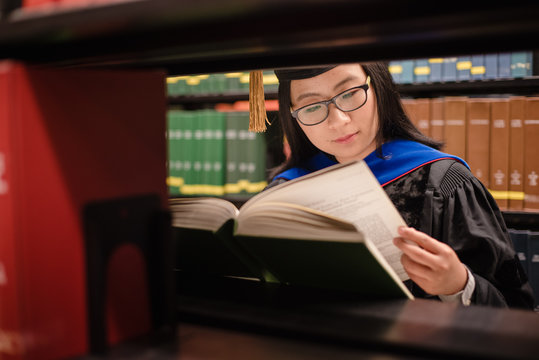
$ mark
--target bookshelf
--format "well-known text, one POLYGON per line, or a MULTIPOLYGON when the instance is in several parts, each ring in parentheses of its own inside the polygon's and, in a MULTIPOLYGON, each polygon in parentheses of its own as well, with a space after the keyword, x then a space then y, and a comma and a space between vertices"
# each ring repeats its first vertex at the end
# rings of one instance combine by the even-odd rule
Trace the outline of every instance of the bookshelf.
MULTIPOLYGON (((414 57, 471 54, 475 52, 508 51, 539 47, 539 4, 535 1, 489 2, 487 8, 483 1, 469 1, 463 6, 433 6, 432 1, 407 1, 385 0, 377 1, 257 0, 218 1, 214 0, 181 1, 167 0, 127 0, 81 8, 71 7, 27 11, 16 9, 2 15, 0 22, 0 59, 11 59, 41 66, 52 66, 58 69, 98 68, 104 70, 161 69, 170 75, 176 75, 301 65, 312 65, 341 62, 400 59, 414 57)), ((393 356, 405 347, 409 354, 425 354, 427 342, 419 337, 430 330, 418 331, 410 321, 414 316, 399 319, 399 311, 390 311, 382 304, 373 309, 380 315, 378 319, 365 315, 366 322, 381 330, 373 335, 378 341, 380 352, 387 342, 387 329, 391 328, 403 334, 416 331, 418 343, 422 344, 422 350, 412 341, 396 347, 393 356)), ((459 322, 470 325, 469 318, 489 320, 498 316, 497 312, 468 309, 455 315, 453 308, 429 303, 432 314, 445 314, 447 321, 439 325, 441 340, 460 333, 459 322)), ((475 334, 497 334, 501 344, 522 335, 518 330, 506 333, 502 326, 495 326, 485 331, 475 329, 475 334)), ((536 351, 537 335, 518 337, 518 355, 529 355, 536 351)), ((219 301, 204 301, 205 295, 197 296, 198 311, 204 312, 204 308, 219 311, 219 301)), ((477 351, 486 358, 493 353, 485 346, 479 350, 476 344, 468 343, 469 347, 463 350, 466 355, 477 351)), ((521 313, 503 312, 508 324, 520 324, 521 313)), ((539 328, 535 320, 526 316, 526 330, 535 330, 539 328)), ((243 328, 253 328, 249 311, 244 311, 243 328)), ((341 344, 346 335, 340 334, 332 339, 333 343, 341 344)), ((328 334, 314 334, 310 339, 324 339, 328 334)), ((445 342, 436 356, 453 345, 445 342)), ((226 318, 220 322, 228 327, 231 320, 226 318)), ((148 119, 149 128, 154 120, 148 119)), ((435 355, 432 349, 426 354, 435 355)), ((263 329, 267 324, 257 325, 263 329)))
POLYGON ((532 1, 513 1, 509 3, 488 3, 487 7, 483 1, 469 1, 463 6, 437 7, 427 0, 401 2, 393 0, 371 1, 342 1, 330 2, 311 0, 286 1, 258 0, 238 0, 231 2, 208 0, 178 2, 171 0, 144 0, 107 3, 81 8, 60 8, 56 11, 13 11, 0 22, 0 58, 10 58, 64 66, 145 67, 166 68, 171 75, 190 74, 246 69, 356 61, 383 60, 503 51, 536 48, 539 29, 536 19, 539 12, 539 4, 532 1))

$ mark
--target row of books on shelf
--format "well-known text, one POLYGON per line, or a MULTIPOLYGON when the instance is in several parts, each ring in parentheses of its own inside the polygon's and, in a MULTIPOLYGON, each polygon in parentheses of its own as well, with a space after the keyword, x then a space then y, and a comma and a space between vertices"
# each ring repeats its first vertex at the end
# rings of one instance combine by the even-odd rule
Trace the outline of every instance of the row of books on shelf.
POLYGON ((402 99, 406 112, 421 132, 445 143, 443 151, 459 156, 468 163, 473 173, 490 191, 502 210, 528 210, 537 211, 539 207, 539 113, 539 97, 514 96, 490 98, 476 98, 460 96, 426 99, 402 99))
MULTIPOLYGON (((399 84, 449 82, 464 81, 522 78, 533 76, 533 51, 523 51, 521 52, 512 52, 474 55, 454 57, 399 60, 389 62, 389 70, 395 82, 399 84)), ((210 95, 248 93, 249 87, 249 72, 222 73, 167 77, 167 90, 169 96, 210 95)), ((263 71, 263 77, 264 87, 267 92, 277 91, 278 81, 273 71, 263 71)))
POLYGON ((399 84, 426 83, 484 80, 507 79, 528 77, 533 75, 533 52, 529 51, 524 51, 520 52, 511 52, 439 58, 427 58, 391 61, 389 64, 389 69, 395 82, 399 84))
MULTIPOLYGON (((196 75, 167 77, 167 91, 169 96, 207 95, 210 94, 214 95, 248 93, 249 89, 249 72, 232 72, 228 73, 204 74, 196 75)), ((273 71, 264 71, 263 76, 264 90, 268 92, 276 92, 278 87, 278 80, 273 71)))
POLYGON ((539 232, 535 231, 514 229, 508 229, 513 244, 518 257, 525 271, 533 290, 536 301, 535 305, 536 307, 536 311, 539 310, 539 232))
POLYGON ((240 112, 234 111, 226 112, 209 109, 192 111, 171 109, 168 113, 168 126, 167 137, 169 154, 168 159, 168 176, 167 181, 170 195, 205 195, 214 196, 237 195, 247 195, 257 193, 267 185, 266 178, 266 140, 263 134, 248 131, 249 116, 248 112, 240 112))

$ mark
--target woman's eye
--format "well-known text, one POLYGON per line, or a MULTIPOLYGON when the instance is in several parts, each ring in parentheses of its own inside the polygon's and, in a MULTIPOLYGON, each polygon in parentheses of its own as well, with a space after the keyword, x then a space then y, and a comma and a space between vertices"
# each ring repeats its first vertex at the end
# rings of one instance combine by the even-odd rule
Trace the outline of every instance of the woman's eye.
POLYGON ((344 99, 347 99, 352 97, 356 94, 358 90, 352 90, 348 92, 347 92, 341 96, 343 100, 344 99))
POLYGON ((315 105, 304 109, 305 112, 308 113, 312 113, 317 111, 320 110, 322 106, 320 105, 315 105))

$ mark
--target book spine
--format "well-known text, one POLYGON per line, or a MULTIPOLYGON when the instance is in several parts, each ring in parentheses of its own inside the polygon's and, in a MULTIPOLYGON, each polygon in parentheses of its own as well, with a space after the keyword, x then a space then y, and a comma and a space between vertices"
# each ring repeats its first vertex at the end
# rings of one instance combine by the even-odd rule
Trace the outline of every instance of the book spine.
POLYGON ((402 70, 401 79, 400 83, 405 84, 409 84, 413 83, 414 79, 414 61, 412 60, 404 60, 402 61, 401 62, 402 70))
POLYGON ((239 146, 239 126, 238 122, 241 120, 236 112, 228 112, 226 115, 226 165, 225 188, 225 193, 231 195, 241 192, 238 186, 239 176, 239 159, 241 150, 239 146))
POLYGON ((466 104, 467 98, 463 97, 446 97, 444 101, 444 118, 445 122, 444 127, 444 136, 446 144, 445 150, 447 153, 455 155, 465 160, 466 154, 466 104))
POLYGON ((418 127, 418 121, 416 111, 416 100, 412 98, 405 98, 401 100, 401 101, 406 114, 410 120, 414 125, 414 126, 418 127))
POLYGON ((432 82, 441 82, 442 80, 442 74, 443 58, 429 58, 428 60, 430 68, 430 76, 429 81, 432 82))
POLYGON ((522 78, 528 75, 530 67, 531 66, 529 60, 528 56, 528 52, 512 52, 511 55, 511 66, 510 64, 511 72, 511 76, 514 78, 522 78))
POLYGON ((418 60, 414 60, 414 82, 417 83, 425 83, 429 81, 430 76, 431 72, 430 65, 428 59, 416 59, 418 60))
POLYGON ((498 56, 498 78, 506 79, 512 77, 511 72, 511 53, 499 53, 498 56))
POLYGON ((402 81, 402 75, 403 71, 402 62, 400 61, 390 61, 389 64, 388 68, 393 80, 396 84, 400 84, 402 81))
POLYGON ((529 241, 528 243, 528 247, 529 277, 530 284, 532 288, 535 298, 535 306, 536 312, 539 308, 539 232, 531 231, 528 237, 529 241))
POLYGON ((443 63, 442 69, 443 73, 442 76, 442 80, 445 82, 453 82, 457 80, 457 66, 456 68, 457 58, 455 57, 447 57, 449 58, 444 58, 443 63))
POLYGON ((471 58, 471 67, 470 72, 472 81, 473 80, 483 80, 485 77, 486 70, 485 63, 485 56, 483 55, 473 55, 471 58))
POLYGON ((202 181, 204 148, 203 150, 204 141, 203 143, 203 139, 204 131, 202 127, 202 121, 200 121, 200 116, 198 111, 192 112, 193 117, 192 121, 193 137, 193 141, 191 142, 192 148, 191 146, 192 152, 190 153, 192 158, 192 183, 190 189, 190 195, 196 195, 200 194, 200 190, 202 181))
POLYGON ((524 125, 524 164, 525 168, 524 189, 524 209, 535 210, 539 210, 539 156, 536 155, 539 154, 539 97, 534 97, 532 98, 527 98, 524 125))
POLYGON ((17 193, 17 186, 19 182, 16 178, 15 166, 18 162, 17 155, 17 142, 21 135, 17 130, 18 123, 14 121, 14 111, 13 104, 17 103, 16 97, 18 93, 14 90, 16 68, 10 62, 0 62, 0 215, 0 349, 0 358, 22 359, 25 349, 21 315, 24 311, 23 302, 22 284, 18 270, 20 266, 18 254, 20 250, 17 239, 17 228, 21 228, 16 223, 19 217, 17 213, 17 201, 15 197, 17 193))
POLYGON ((469 56, 461 56, 460 58, 459 56, 456 64, 457 74, 457 81, 467 81, 471 79, 471 75, 470 71, 472 66, 471 57, 469 56))
POLYGON ((192 161, 193 154, 192 153, 192 144, 194 140, 193 124, 192 113, 189 111, 178 111, 178 117, 179 127, 182 131, 183 135, 178 151, 179 151, 178 157, 181 164, 182 174, 182 178, 180 190, 180 194, 189 195, 189 190, 193 182, 192 170, 193 166, 192 161))
POLYGON ((517 256, 522 266, 525 271, 529 279, 530 273, 529 248, 529 239, 530 231, 526 230, 508 229, 508 232, 512 241, 517 256))
POLYGON ((416 99, 416 108, 417 126, 418 130, 422 132, 425 136, 430 136, 430 120, 431 116, 430 111, 431 107, 430 103, 430 99, 426 98, 422 99, 416 99))
POLYGON ((489 54, 485 55, 485 79, 491 80, 494 79, 498 78, 498 55, 496 54, 489 54))
POLYGON ((214 135, 213 127, 215 127, 213 116, 213 110, 207 109, 199 110, 199 119, 203 134, 201 148, 202 146, 202 151, 201 155, 202 161, 202 167, 201 188, 199 193, 206 195, 214 195, 215 190, 213 184, 214 182, 212 174, 212 156, 214 144, 213 134, 214 135))
POLYGON ((490 191, 501 210, 506 210, 508 206, 508 188, 509 149, 509 118, 510 106, 508 99, 497 99, 492 101, 491 106, 491 133, 490 156, 490 191))
POLYGON ((214 139, 215 139, 213 160, 214 184, 218 189, 219 195, 224 195, 225 193, 226 163, 227 153, 225 132, 226 134, 226 117, 224 113, 215 111, 214 115, 215 119, 214 139))
POLYGON ((247 185, 250 179, 249 174, 249 162, 250 150, 249 146, 250 140, 249 141, 250 135, 248 128, 249 114, 246 112, 238 112, 239 119, 238 117, 239 122, 237 123, 238 127, 238 145, 239 149, 238 154, 238 175, 239 179, 238 182, 238 186, 240 194, 247 194, 247 185))
POLYGON ((509 176, 509 210, 523 210, 524 190, 523 179, 524 169, 524 128, 523 123, 525 116, 525 111, 526 97, 510 97, 510 123, 509 176))
POLYGON ((444 102, 443 98, 435 98, 431 99, 430 106, 430 115, 431 113, 430 121, 430 137, 438 141, 444 142, 444 130, 445 126, 444 115, 444 102))
POLYGON ((466 156, 467 162, 470 167, 473 174, 479 180, 488 188, 489 186, 489 179, 490 169, 489 164, 490 142, 490 102, 486 99, 470 99, 467 104, 467 133, 466 156))
POLYGON ((183 134, 181 129, 179 128, 178 117, 178 111, 171 110, 167 112, 167 132, 168 154, 168 174, 167 183, 170 195, 176 195, 180 193, 181 181, 181 172, 182 164, 178 156, 178 143, 181 142, 183 134))

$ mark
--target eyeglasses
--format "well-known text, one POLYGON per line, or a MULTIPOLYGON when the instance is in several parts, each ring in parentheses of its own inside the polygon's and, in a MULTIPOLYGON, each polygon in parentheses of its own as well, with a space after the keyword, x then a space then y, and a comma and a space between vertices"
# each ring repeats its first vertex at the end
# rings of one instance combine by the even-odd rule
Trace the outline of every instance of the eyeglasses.
POLYGON ((367 93, 370 83, 370 76, 368 76, 364 85, 351 88, 338 94, 331 99, 310 104, 302 107, 292 112, 291 115, 301 123, 306 126, 311 126, 319 124, 326 120, 329 114, 329 105, 332 103, 340 110, 344 112, 350 112, 358 109, 364 105, 367 101, 367 93))

